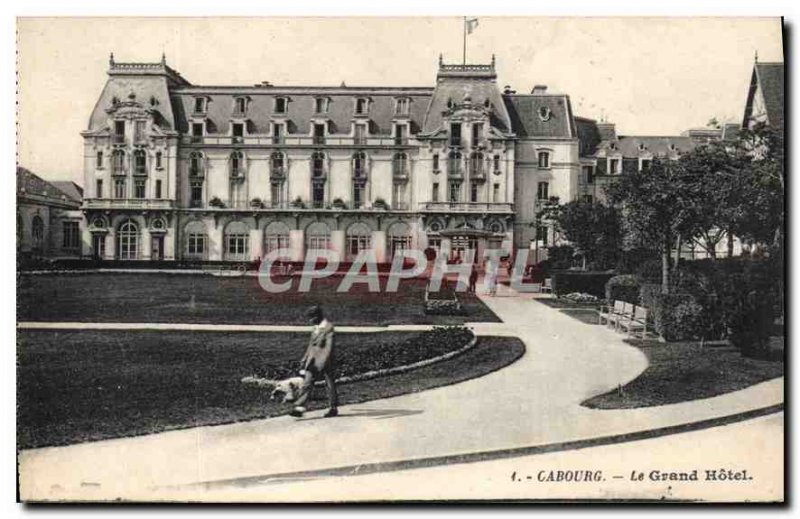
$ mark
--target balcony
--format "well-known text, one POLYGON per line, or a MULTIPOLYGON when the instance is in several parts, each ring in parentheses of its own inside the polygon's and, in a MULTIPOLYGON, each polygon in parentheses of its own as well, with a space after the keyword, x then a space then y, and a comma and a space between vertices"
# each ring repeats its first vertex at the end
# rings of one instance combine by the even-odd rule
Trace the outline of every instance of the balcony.
POLYGON ((146 177, 148 174, 147 169, 144 167, 136 167, 133 172, 134 176, 146 177))
POLYGON ((313 137, 313 144, 316 145, 324 145, 326 142, 326 136, 316 135, 314 136, 313 137))
POLYGON ((245 178, 245 175, 243 170, 239 169, 231 169, 230 173, 229 174, 229 179, 233 182, 243 182, 245 178))
POLYGON ((441 212, 476 213, 513 213, 513 203, 467 202, 426 202, 420 204, 420 211, 441 212))
POLYGON ((200 168, 190 168, 189 171, 189 177, 193 179, 203 179, 205 175, 204 174, 204 170, 200 168))
POLYGON ((272 144, 278 145, 283 144, 285 143, 285 139, 283 135, 273 135, 272 138, 272 144))
MULTIPOLYGON (((188 145, 229 146, 233 145, 256 146, 268 146, 275 145, 293 147, 308 147, 321 145, 349 147, 354 146, 397 147, 395 137, 385 136, 354 137, 350 136, 330 136, 286 135, 282 136, 262 135, 248 135, 235 142, 233 136, 221 135, 214 135, 196 136, 186 135, 181 138, 181 144, 188 145)), ((414 146, 416 141, 412 138, 406 138, 404 145, 414 146)))
POLYGON ((485 170, 481 167, 471 167, 469 175, 470 180, 479 181, 485 181, 486 177, 485 170))
POLYGON ((286 169, 282 167, 278 168, 273 166, 270 173, 270 179, 274 181, 283 181, 286 177, 286 169))
POLYGON ((394 145, 397 146, 407 146, 408 144, 408 138, 406 137, 394 137, 394 145))
POLYGON ((393 170, 393 179, 396 181, 400 181, 404 182, 408 180, 409 177, 408 172, 408 168, 402 167, 395 167, 393 170))
POLYGON ((112 171, 111 172, 112 176, 126 176, 127 174, 127 169, 121 166, 114 166, 116 167, 112 167, 112 171))
POLYGON ((141 209, 166 210, 174 208, 175 204, 173 200, 153 199, 129 199, 95 198, 93 199, 85 199, 83 205, 83 209, 141 209))

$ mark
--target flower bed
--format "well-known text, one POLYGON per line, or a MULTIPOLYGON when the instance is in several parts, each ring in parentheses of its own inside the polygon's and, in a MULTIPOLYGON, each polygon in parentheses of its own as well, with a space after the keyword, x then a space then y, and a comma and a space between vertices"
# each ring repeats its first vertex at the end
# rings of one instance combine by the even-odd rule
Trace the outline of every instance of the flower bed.
POLYGON ((464 309, 462 304, 454 291, 446 290, 448 291, 430 292, 426 288, 424 303, 424 310, 427 315, 464 315, 464 309))

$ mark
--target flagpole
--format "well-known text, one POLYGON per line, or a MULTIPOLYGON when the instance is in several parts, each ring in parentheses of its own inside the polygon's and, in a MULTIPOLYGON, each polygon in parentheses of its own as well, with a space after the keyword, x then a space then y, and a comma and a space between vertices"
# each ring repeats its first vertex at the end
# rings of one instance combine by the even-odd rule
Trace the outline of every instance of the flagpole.
POLYGON ((463 55, 462 65, 466 65, 466 45, 467 25, 467 16, 463 17, 463 52, 462 57, 463 55))

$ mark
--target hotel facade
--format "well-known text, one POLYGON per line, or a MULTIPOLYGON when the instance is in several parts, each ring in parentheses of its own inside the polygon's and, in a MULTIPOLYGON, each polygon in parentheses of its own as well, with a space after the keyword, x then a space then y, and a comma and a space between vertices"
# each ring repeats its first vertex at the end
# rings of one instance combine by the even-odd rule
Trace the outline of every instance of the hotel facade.
POLYGON ((603 180, 633 168, 646 168, 654 156, 677 157, 709 136, 618 137, 613 124, 573 116, 569 95, 550 93, 545 86, 535 86, 526 95, 498 85, 494 57, 489 64, 450 65, 439 59, 434 87, 277 86, 266 82, 250 86, 201 86, 192 84, 165 63, 119 63, 111 55, 107 82, 92 112, 84 140, 83 256, 125 260, 253 261, 276 249, 290 249, 290 260, 301 261, 309 249, 329 249, 351 262, 361 250, 372 250, 380 263, 404 249, 432 250, 452 258, 474 248, 479 256, 487 249, 535 249, 538 262, 559 236, 536 216, 546 202, 599 198, 603 180))

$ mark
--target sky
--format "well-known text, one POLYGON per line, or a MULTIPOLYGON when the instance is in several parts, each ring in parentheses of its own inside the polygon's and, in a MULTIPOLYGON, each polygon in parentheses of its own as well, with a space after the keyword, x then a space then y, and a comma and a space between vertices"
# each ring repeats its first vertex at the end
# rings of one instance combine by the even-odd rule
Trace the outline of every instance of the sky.
MULTIPOLYGON (((164 52, 168 64, 194 84, 251 85, 265 80, 277 85, 379 86, 434 86, 439 53, 447 64, 462 62, 462 21, 461 17, 373 18, 101 18, 20 18, 17 25, 18 119, 18 163, 47 179, 83 181, 81 131, 85 130, 91 113, 105 82, 110 51, 119 62, 157 62, 164 52)), ((467 37, 467 63, 488 63, 493 53, 497 59, 498 87, 509 85, 519 93, 528 93, 535 84, 548 85, 548 91, 569 94, 575 115, 615 122, 619 134, 675 135, 691 127, 702 127, 713 117, 721 121, 740 122, 756 50, 760 61, 783 61, 780 19, 774 18, 542 18, 516 17, 480 17, 477 28, 467 37)))

